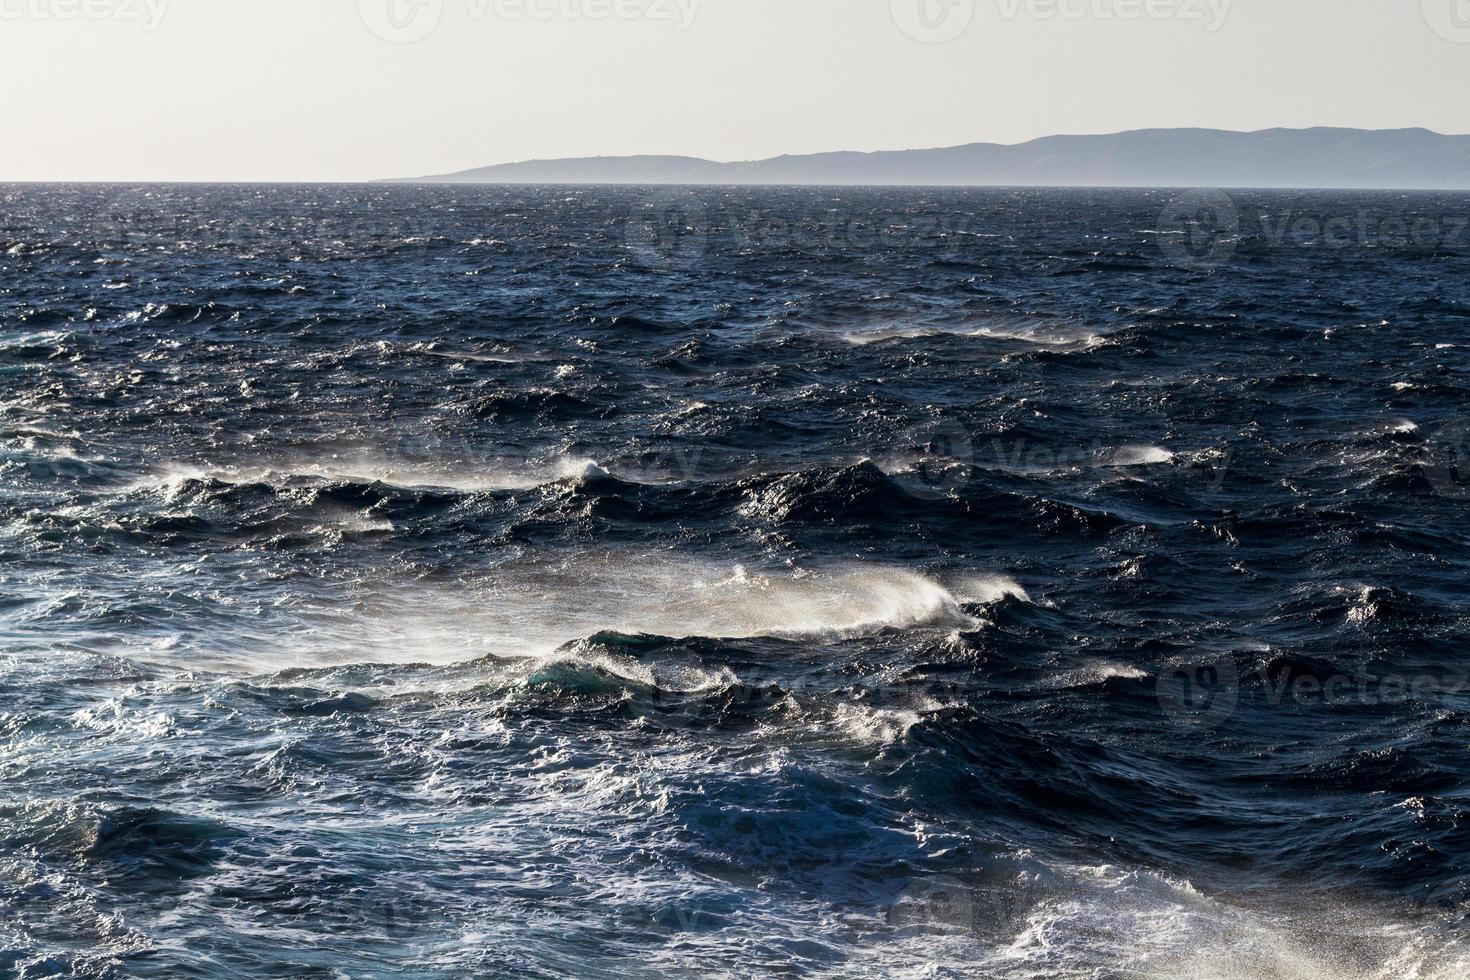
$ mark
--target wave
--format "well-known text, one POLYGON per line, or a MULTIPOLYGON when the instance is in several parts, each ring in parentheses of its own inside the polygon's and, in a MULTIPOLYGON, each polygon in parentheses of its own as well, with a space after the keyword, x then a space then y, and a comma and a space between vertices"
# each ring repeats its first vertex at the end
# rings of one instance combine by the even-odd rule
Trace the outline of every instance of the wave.
MULTIPOLYGON (((446 360, 505 365, 510 366, 532 363, 542 359, 539 355, 515 355, 499 352, 481 352, 450 348, 436 341, 410 344, 405 348, 405 352, 441 358, 446 360)), ((384 344, 384 351, 393 349, 391 345, 384 344)))
POLYGON ((686 664, 660 665, 656 668, 619 654, 635 638, 611 634, 600 634, 568 644, 549 657, 533 659, 522 666, 517 682, 526 687, 556 687, 578 692, 601 692, 630 686, 663 695, 694 695, 725 690, 739 684, 738 678, 730 668, 704 669, 686 664))
POLYGON ((779 522, 806 521, 829 523, 887 519, 894 514, 914 510, 919 501, 873 461, 866 460, 855 465, 798 471, 748 481, 742 485, 747 498, 741 509, 745 516, 779 522))
POLYGON ((228 485, 284 485, 298 480, 366 485, 381 484, 407 490, 448 490, 466 493, 515 491, 530 489, 562 481, 595 479, 607 476, 606 471, 593 460, 574 457, 559 457, 538 464, 510 463, 465 467, 397 462, 388 457, 369 454, 332 455, 326 458, 302 458, 272 462, 219 466, 170 463, 157 468, 151 475, 128 485, 127 491, 162 489, 174 495, 189 482, 211 481, 228 485))
POLYGON ((1175 453, 1162 447, 1147 445, 1136 445, 1134 446, 1122 446, 1112 452, 1102 465, 1114 467, 1123 467, 1161 465, 1171 463, 1175 458, 1175 453))
POLYGON ((960 575, 951 586, 962 602, 986 605, 1008 598, 1017 599, 1024 603, 1031 604, 1033 600, 1025 589, 1012 578, 994 575, 960 575))
POLYGON ((863 347, 895 340, 915 340, 939 337, 949 337, 1015 341, 1049 348, 1094 347, 1106 342, 1104 334, 1099 329, 1062 323, 1038 323, 998 321, 977 326, 911 325, 895 325, 845 332, 840 335, 842 340, 855 346, 863 347))
MULTIPOLYGON (((761 570, 699 558, 615 551, 523 559, 505 563, 490 574, 444 589, 384 583, 359 599, 352 613, 314 632, 309 646, 296 642, 260 654, 254 665, 268 670, 290 665, 369 663, 450 665, 488 657, 564 659, 601 647, 600 638, 610 636, 835 642, 892 630, 971 630, 983 627, 982 608, 1007 600, 1030 602, 1026 590, 1011 578, 961 570, 938 576, 894 566, 847 565, 797 570, 761 570)), ((630 681, 653 683, 643 674, 629 674, 630 681)))
POLYGON ((1149 672, 1134 666, 1110 662, 1103 662, 1064 673, 1053 681, 1054 686, 1059 689, 1096 687, 1115 680, 1128 681, 1145 681, 1154 677, 1149 672))
POLYGON ((111 875, 131 879, 136 884, 150 878, 149 886, 171 885, 209 870, 221 854, 220 845, 239 836, 234 829, 215 821, 159 809, 127 806, 105 807, 89 803, 33 803, 23 807, 0 810, 8 825, 12 845, 18 844, 44 859, 76 866, 104 868, 111 875))
POLYGON ((678 637, 766 638, 839 637, 865 634, 888 628, 941 627, 973 628, 978 621, 962 609, 966 602, 984 603, 1025 591, 1008 580, 978 576, 956 582, 956 591, 918 572, 892 567, 852 567, 785 573, 755 573, 741 566, 729 567, 696 563, 666 562, 636 565, 622 570, 580 563, 576 573, 585 584, 584 594, 621 593, 627 601, 607 609, 598 617, 604 629, 678 637))
POLYGON ((933 968, 951 967, 960 975, 973 972, 1000 980, 1032 980, 1037 977, 1132 976, 1163 980, 1336 980, 1350 976, 1359 980, 1455 980, 1470 971, 1470 947, 1445 924, 1420 922, 1410 925, 1390 911, 1355 908, 1345 901, 1304 908, 1297 903, 1278 908, 1270 899, 1211 897, 1184 880, 1156 873, 1111 865, 1048 866, 1023 853, 1011 867, 969 879, 955 876, 916 881, 901 897, 888 917, 904 936, 922 937, 928 948, 913 951, 933 968))

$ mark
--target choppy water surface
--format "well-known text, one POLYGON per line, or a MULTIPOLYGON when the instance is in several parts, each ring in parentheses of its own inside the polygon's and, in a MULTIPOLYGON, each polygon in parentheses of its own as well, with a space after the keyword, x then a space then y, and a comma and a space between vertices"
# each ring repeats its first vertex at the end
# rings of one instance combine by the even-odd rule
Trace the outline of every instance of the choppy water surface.
POLYGON ((23 977, 524 977, 1459 978, 1470 972, 1465 930, 1470 864, 1470 401, 1470 197, 1449 195, 1088 192, 454 188, 0 187, 0 975, 23 977))

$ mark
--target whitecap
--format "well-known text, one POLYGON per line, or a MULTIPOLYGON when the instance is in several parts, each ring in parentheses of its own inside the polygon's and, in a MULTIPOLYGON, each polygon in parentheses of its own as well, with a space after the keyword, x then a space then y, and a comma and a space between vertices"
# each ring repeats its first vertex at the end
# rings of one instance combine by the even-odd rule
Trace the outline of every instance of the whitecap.
POLYGON ((964 603, 990 604, 1008 597, 1012 597, 1029 604, 1033 601, 1026 590, 1012 578, 995 575, 966 575, 956 578, 952 587, 956 596, 964 603))
POLYGON ((1103 684, 1110 680, 1147 680, 1154 676, 1146 671, 1129 665, 1109 662, 1103 662, 1059 675, 1054 682, 1054 687, 1063 689, 1094 686, 1103 684))
POLYGON ((1111 865, 1047 865, 1027 851, 1014 855, 1002 885, 1008 916, 995 917, 994 894, 997 866, 968 881, 964 875, 916 879, 889 912, 889 924, 901 927, 893 944, 871 950, 883 958, 884 975, 981 976, 1002 980, 1127 976, 1160 980, 1334 980, 1457 980, 1470 974, 1470 952, 1464 939, 1431 918, 1408 920, 1387 910, 1338 902, 1213 897, 1187 880, 1167 874, 1111 865))
POLYGON ((1060 323, 996 322, 974 326, 912 325, 891 325, 878 328, 847 331, 839 335, 843 341, 856 346, 865 346, 897 339, 920 339, 943 336, 1016 341, 1040 346, 1062 348, 1078 346, 1090 348, 1105 342, 1104 336, 1095 329, 1060 323))
MULTIPOLYGON (((1465 976, 1470 963, 1463 946, 1456 950, 1428 929, 1418 930, 1349 908, 1274 908, 1226 904, 1206 896, 1186 881, 1155 873, 1106 866, 1065 869, 1066 885, 1031 911, 1020 934, 994 958, 996 963, 1055 976, 1072 976, 1078 963, 1108 963, 1114 973, 1168 980, 1244 980, 1268 976, 1280 980, 1333 980, 1349 976, 1369 980, 1394 980, 1405 977, 1441 980, 1465 976)), ((1023 975, 1023 970, 1006 971, 1002 975, 1023 975)))
MULTIPOLYGON (((567 657, 593 648, 566 645, 605 633, 683 638, 780 639, 834 642, 890 629, 951 631, 980 629, 985 623, 964 610, 965 604, 993 602, 1010 595, 1026 600, 1025 590, 1008 578, 963 572, 945 580, 898 566, 850 565, 803 570, 760 570, 667 553, 579 552, 508 560, 484 576, 443 589, 383 584, 357 599, 354 608, 314 634, 310 643, 261 654, 265 663, 462 663, 485 657, 567 657)), ((697 690, 709 677, 660 676, 659 683, 680 690, 697 690)))
POLYGON ((844 704, 838 707, 833 717, 833 721, 840 731, 850 739, 860 744, 878 747, 898 743, 905 739, 911 730, 923 722, 923 715, 919 711, 875 708, 861 705, 844 704))
POLYGON ((1162 447, 1147 445, 1137 445, 1133 446, 1122 446, 1113 451, 1101 465, 1116 467, 1159 465, 1171 463, 1176 456, 1173 452, 1162 447))
POLYGON ((568 455, 541 462, 493 462, 480 466, 450 466, 404 463, 369 454, 335 454, 318 457, 242 464, 211 465, 167 463, 155 468, 152 475, 128 483, 123 492, 162 489, 172 496, 190 481, 208 480, 234 485, 257 484, 280 485, 295 480, 317 480, 329 483, 376 483, 412 490, 448 489, 467 493, 524 490, 568 480, 582 481, 607 478, 608 472, 593 460, 568 455))

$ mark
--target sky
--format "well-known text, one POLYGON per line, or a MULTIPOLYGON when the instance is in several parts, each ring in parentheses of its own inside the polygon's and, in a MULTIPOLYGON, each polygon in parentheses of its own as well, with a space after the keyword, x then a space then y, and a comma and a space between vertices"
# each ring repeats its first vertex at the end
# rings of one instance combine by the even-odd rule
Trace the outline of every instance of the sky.
POLYGON ((0 0, 0 57, 8 90, 0 102, 0 180, 353 180, 433 174, 526 159, 652 152, 739 161, 790 153, 945 146, 980 141, 1012 143, 1055 133, 1099 133, 1149 127, 1198 126, 1248 130, 1280 126, 1420 127, 1470 134, 1470 0, 0 0))

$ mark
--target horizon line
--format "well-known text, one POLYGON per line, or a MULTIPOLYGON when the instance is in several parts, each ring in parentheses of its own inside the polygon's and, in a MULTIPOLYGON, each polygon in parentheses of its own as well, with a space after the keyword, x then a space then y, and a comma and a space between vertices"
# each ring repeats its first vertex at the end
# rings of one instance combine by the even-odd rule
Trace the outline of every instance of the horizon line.
MULTIPOLYGON (((1256 129, 1236 129, 1207 126, 1149 126, 1094 133, 1065 132, 1047 134, 1013 142, 978 140, 960 143, 866 150, 838 149, 778 153, 772 156, 722 159, 679 153, 642 152, 521 158, 408 177, 321 178, 317 177, 261 178, 250 177, 228 178, 124 178, 96 177, 61 179, 25 177, 0 179, 0 185, 130 184, 139 185, 196 184, 243 185, 344 185, 390 183, 444 183, 444 178, 480 170, 571 161, 606 161, 658 158, 731 166, 831 155, 874 156, 884 154, 920 153, 980 146, 1021 147, 1051 139, 1103 138, 1150 132, 1170 133, 1201 132, 1248 135, 1276 132, 1338 131, 1362 133, 1395 133, 1420 132, 1447 139, 1470 137, 1470 133, 1446 133, 1423 126, 1369 127, 1314 124, 1310 126, 1273 126, 1256 129)), ((1026 187, 1046 187, 1162 189, 1210 185, 1198 184, 1143 185, 951 184, 910 184, 736 183, 593 181, 498 181, 489 183, 558 186, 721 186, 1026 187)), ((1410 188, 1369 188, 1325 185, 1317 187, 1275 187, 1264 185, 1215 185, 1222 189, 1315 189, 1328 190, 1369 189, 1406 190, 1410 188)))
POLYGON ((919 190, 1040 190, 1063 191, 1171 191, 1208 190, 1250 192, 1346 192, 1392 194, 1416 193, 1470 196, 1470 188, 1400 187, 1334 185, 1243 185, 1199 183, 1142 185, 1022 184, 915 184, 793 183, 737 183, 589 181, 475 181, 451 182, 433 178, 347 179, 152 179, 0 180, 0 187, 166 187, 170 186, 215 187, 327 187, 506 188, 641 188, 740 189, 919 190))

